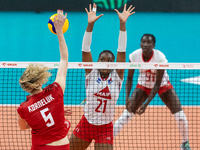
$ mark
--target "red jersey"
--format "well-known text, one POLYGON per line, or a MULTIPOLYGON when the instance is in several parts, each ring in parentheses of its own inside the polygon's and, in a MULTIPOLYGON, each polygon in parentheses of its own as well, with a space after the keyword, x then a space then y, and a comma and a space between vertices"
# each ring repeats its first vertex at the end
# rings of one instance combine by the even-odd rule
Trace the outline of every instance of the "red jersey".
POLYGON ((50 143, 61 139, 65 137, 66 136, 69 129, 70 124, 66 120, 64 116, 64 112, 63 97, 64 97, 62 89, 58 83, 54 82, 54 83, 50 85, 43 89, 43 91, 39 93, 32 96, 27 96, 27 100, 20 105, 17 110, 21 118, 26 120, 29 125, 32 129, 32 145, 42 145, 50 143))

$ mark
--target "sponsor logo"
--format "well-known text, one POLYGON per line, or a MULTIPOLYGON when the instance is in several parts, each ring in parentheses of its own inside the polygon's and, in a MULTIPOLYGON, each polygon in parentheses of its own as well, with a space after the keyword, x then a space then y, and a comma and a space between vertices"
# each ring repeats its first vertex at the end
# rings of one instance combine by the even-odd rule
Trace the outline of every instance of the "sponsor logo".
POLYGON ((186 68, 193 68, 195 66, 191 64, 183 64, 183 67, 186 68))
POLYGON ((82 65, 83 64, 79 63, 78 66, 81 67, 82 65))
POLYGON ((167 64, 158 64, 160 65, 156 64, 153 66, 158 67, 169 67, 169 65, 167 64))
POLYGON ((111 77, 109 80, 108 78, 108 84, 111 84, 113 82, 111 77))
POLYGON ((55 65, 54 63, 54 67, 59 66, 59 64, 57 62, 55 65))
POLYGON ((137 64, 131 64, 130 67, 137 67, 137 64))
POLYGON ((75 128, 76 132, 79 132, 81 130, 77 127, 75 128))
POLYGON ((99 77, 97 81, 96 79, 96 81, 99 85, 101 80, 99 77))
POLYGON ((168 67, 170 66, 166 64, 164 65, 159 65, 159 67, 168 67))
POLYGON ((83 64, 84 67, 92 67, 94 65, 92 64, 83 64))
POLYGON ((111 99, 111 94, 109 90, 108 85, 107 87, 100 91, 94 94, 96 96, 107 99, 111 99))
POLYGON ((117 67, 119 65, 115 64, 107 64, 107 67, 117 67))
POLYGON ((82 67, 93 67, 93 64, 85 64, 79 63, 78 66, 80 67, 84 66, 82 67))
POLYGON ((3 66, 17 66, 17 64, 15 63, 2 63, 3 66))
POLYGON ((158 67, 158 64, 153 65, 156 67, 158 67))

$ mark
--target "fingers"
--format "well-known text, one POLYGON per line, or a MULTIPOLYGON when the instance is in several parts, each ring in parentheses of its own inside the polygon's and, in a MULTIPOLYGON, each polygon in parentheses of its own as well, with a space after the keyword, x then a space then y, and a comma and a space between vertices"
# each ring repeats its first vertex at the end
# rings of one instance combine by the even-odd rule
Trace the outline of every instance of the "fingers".
POLYGON ((66 109, 65 111, 64 109, 64 114, 67 116, 71 116, 72 114, 72 113, 71 109, 66 109))
POLYGON ((94 2, 93 4, 93 8, 97 8, 97 6, 94 2))
POLYGON ((91 4, 89 4, 89 9, 90 13, 92 11, 91 7, 91 4))
POLYGON ((126 3, 124 6, 124 11, 126 11, 126 3))
POLYGON ((85 9, 88 15, 88 9, 86 7, 85 9))
POLYGON ((89 12, 87 8, 85 8, 86 12, 88 13, 92 11, 96 12, 97 8, 97 6, 94 2, 93 4, 93 8, 90 3, 89 6, 89 12))
POLYGON ((105 14, 102 14, 98 16, 97 19, 98 19, 104 15, 105 14))
POLYGON ((127 11, 131 11, 130 10, 132 6, 131 4, 127 10, 127 11))
POLYGON ((129 11, 131 12, 136 8, 134 7, 129 11))
POLYGON ((61 19, 63 16, 63 10, 58 9, 57 11, 58 19, 61 19))
MULTIPOLYGON (((131 4, 127 10, 128 13, 129 11, 130 15, 131 15, 135 13, 135 12, 136 11, 132 12, 135 8, 134 6, 133 8, 131 4)), ((126 11, 125 9, 124 11, 126 11)), ((125 7, 124 6, 124 8, 125 8, 125 7)))
POLYGON ((116 9, 113 10, 117 12, 117 14, 119 14, 119 11, 116 9))

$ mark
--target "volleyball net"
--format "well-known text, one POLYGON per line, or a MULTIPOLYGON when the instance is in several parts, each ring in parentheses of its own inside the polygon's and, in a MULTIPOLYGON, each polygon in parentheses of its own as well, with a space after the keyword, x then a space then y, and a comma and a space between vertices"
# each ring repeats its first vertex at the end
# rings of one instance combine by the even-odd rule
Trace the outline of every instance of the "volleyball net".
MULTIPOLYGON (((73 113, 72 116, 65 116, 71 123, 71 127, 68 136, 69 138, 83 114, 83 106, 82 101, 86 98, 85 83, 85 69, 126 69, 124 75, 124 79, 115 110, 114 122, 120 117, 125 108, 125 99, 126 95, 125 90, 125 86, 129 69, 135 69, 133 80, 132 92, 137 84, 138 76, 141 69, 147 70, 152 69, 165 69, 169 76, 170 81, 180 99, 184 111, 188 121, 189 135, 189 141, 191 148, 196 150, 200 149, 199 139, 200 135, 200 91, 200 63, 169 63, 165 64, 139 63, 96 63, 70 62, 66 80, 66 87, 64 95, 64 104, 66 109, 71 109, 73 113)), ((157 94, 149 105, 144 114, 135 116, 129 124, 125 126, 118 136, 115 137, 114 142, 114 149, 121 150, 130 150, 134 149, 139 150, 161 150, 175 150, 180 149, 180 145, 182 142, 180 134, 173 116, 161 100, 157 94)), ((31 130, 21 131, 18 126, 16 111, 17 107, 25 100, 28 93, 22 90, 19 84, 19 80, 25 69, 30 63, 38 63, 50 67, 52 75, 44 86, 52 83, 55 79, 59 62, 0 62, 0 150, 26 150, 31 148, 31 130)), ((94 150, 94 140, 88 149, 94 150)))

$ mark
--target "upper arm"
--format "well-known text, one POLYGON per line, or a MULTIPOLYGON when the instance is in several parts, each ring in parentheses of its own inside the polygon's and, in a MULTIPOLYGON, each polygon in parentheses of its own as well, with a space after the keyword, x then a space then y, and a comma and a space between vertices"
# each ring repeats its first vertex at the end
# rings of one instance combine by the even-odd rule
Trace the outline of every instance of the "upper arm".
MULTIPOLYGON (((117 62, 125 62, 126 60, 126 53, 124 52, 118 52, 117 55, 117 62)), ((116 70, 121 80, 122 79, 123 79, 124 74, 124 70, 126 69, 118 69, 116 70)))
POLYGON ((55 82, 57 82, 61 87, 63 91, 64 94, 66 82, 66 78, 68 66, 68 61, 63 60, 61 59, 57 73, 56 79, 55 82))
MULTIPOLYGON (((91 52, 86 52, 82 51, 82 62, 93 62, 92 56, 91 52)), ((85 69, 86 75, 89 74, 92 70, 93 69, 85 69)))
POLYGON ((17 111, 17 116, 18 124, 21 130, 29 129, 27 128, 29 127, 28 124, 25 119, 22 119, 18 113, 17 111))
POLYGON ((128 75, 127 79, 132 79, 134 74, 135 69, 129 69, 128 71, 128 75))

